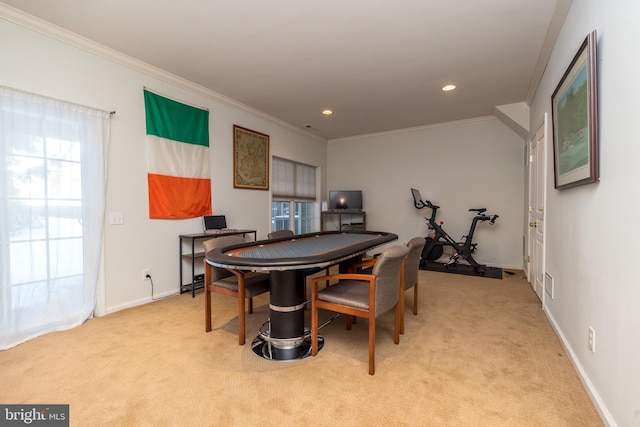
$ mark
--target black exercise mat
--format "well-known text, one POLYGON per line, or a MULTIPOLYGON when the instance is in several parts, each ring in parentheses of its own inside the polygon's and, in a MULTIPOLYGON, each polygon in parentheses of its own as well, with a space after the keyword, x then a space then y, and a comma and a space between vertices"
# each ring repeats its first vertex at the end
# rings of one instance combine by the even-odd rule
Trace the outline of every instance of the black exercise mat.
POLYGON ((447 266, 443 263, 428 261, 425 264, 420 266, 420 270, 425 270, 458 274, 498 279, 502 279, 502 269, 494 267, 485 267, 485 274, 478 274, 472 266, 465 264, 454 264, 447 266))

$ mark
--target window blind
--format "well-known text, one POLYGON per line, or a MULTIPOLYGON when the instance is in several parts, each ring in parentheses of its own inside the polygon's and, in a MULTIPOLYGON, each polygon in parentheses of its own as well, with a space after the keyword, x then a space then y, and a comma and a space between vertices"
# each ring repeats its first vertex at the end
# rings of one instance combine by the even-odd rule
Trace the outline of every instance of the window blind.
POLYGON ((272 194, 274 198, 281 198, 293 200, 303 200, 316 201, 315 167, 297 162, 277 157, 273 157, 272 166, 272 194))

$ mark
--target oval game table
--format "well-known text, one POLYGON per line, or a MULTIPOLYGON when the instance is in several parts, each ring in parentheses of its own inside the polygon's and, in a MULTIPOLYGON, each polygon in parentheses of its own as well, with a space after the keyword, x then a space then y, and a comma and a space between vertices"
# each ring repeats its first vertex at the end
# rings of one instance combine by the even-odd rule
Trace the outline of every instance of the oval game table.
MULTIPOLYGON (((300 359, 309 356, 311 347, 310 332, 304 325, 304 309, 306 302, 304 297, 305 275, 311 269, 318 271, 363 255, 370 250, 398 239, 397 235, 386 232, 364 231, 326 231, 293 236, 280 239, 264 240, 214 249, 206 254, 206 262, 215 267, 239 270, 266 271, 270 273, 270 319, 265 323, 268 329, 261 328, 258 335, 252 342, 252 349, 257 355, 266 359, 283 361, 300 359)), ((320 337, 320 348, 325 341, 320 337)))

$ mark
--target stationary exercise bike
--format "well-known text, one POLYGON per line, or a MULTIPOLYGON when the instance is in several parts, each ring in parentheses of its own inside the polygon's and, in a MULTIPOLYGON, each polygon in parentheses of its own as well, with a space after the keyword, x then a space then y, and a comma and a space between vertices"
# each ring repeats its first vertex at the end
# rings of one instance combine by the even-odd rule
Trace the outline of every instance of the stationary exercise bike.
POLYGON ((476 249, 478 243, 473 243, 473 236, 477 223, 488 221, 492 226, 499 216, 497 215, 485 215, 486 208, 469 209, 469 211, 476 213, 472 221, 468 235, 462 237, 463 241, 457 242, 446 233, 442 227, 443 222, 437 222, 436 217, 439 206, 434 205, 428 200, 423 201, 419 191, 413 188, 411 190, 414 200, 414 206, 418 209, 431 208, 431 217, 424 217, 428 220, 429 227, 432 231, 426 238, 426 243, 422 253, 421 265, 423 265, 428 261, 433 261, 439 259, 443 254, 445 245, 452 247, 452 255, 444 267, 447 268, 458 263, 460 257, 467 261, 474 269, 477 275, 483 275, 486 270, 486 265, 478 263, 472 256, 476 249))

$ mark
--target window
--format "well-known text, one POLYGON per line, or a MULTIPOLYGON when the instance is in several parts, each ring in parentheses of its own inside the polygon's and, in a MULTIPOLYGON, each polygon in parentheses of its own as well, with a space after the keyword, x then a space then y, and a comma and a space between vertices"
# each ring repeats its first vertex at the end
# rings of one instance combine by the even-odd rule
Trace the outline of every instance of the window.
POLYGON ((272 168, 272 231, 288 229, 297 234, 309 233, 314 231, 316 194, 316 185, 315 181, 316 167, 276 157, 273 157, 272 168))
POLYGON ((104 149, 108 126, 108 113, 6 88, 0 87, 0 183, 0 293, 0 350, 47 332, 66 329, 80 324, 92 315, 95 303, 104 213, 104 149))

